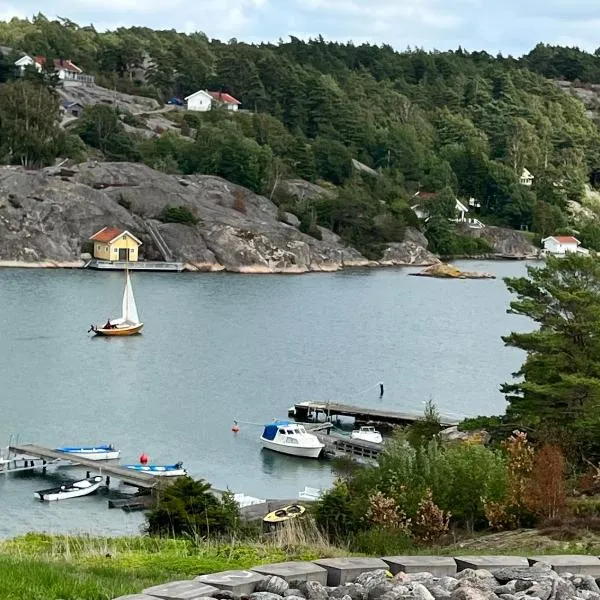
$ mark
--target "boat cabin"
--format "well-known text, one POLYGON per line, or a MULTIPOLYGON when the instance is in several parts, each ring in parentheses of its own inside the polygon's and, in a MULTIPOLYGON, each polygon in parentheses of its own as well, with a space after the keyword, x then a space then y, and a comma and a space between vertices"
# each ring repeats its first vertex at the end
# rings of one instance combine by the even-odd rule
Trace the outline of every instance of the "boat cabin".
POLYGON ((263 434, 263 438, 270 441, 278 441, 279 443, 295 445, 300 443, 300 439, 306 436, 311 436, 311 440, 314 437, 306 431, 303 425, 289 421, 276 421, 265 426, 263 434))
POLYGON ((89 239, 94 243, 93 252, 94 258, 104 261, 119 262, 137 262, 139 255, 138 249, 142 242, 136 237, 128 231, 113 227, 105 227, 93 235, 89 239))

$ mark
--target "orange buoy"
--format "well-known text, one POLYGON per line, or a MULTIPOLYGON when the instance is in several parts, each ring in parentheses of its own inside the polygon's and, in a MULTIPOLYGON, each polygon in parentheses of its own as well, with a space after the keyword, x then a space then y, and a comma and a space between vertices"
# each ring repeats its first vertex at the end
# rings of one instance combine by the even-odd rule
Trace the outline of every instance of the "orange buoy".
POLYGON ((144 452, 140 455, 139 460, 140 464, 145 465, 148 463, 149 459, 149 458, 144 452))
POLYGON ((236 433, 240 431, 240 429, 237 423, 237 421, 234 421, 234 423, 231 429, 232 432, 236 433))

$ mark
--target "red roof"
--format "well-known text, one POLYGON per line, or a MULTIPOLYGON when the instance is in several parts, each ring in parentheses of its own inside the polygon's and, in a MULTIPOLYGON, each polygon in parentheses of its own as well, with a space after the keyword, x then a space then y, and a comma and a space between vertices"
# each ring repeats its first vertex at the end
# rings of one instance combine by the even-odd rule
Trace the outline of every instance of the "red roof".
POLYGON ((241 102, 229 94, 227 93, 215 91, 208 91, 208 94, 212 96, 216 100, 229 104, 241 105, 241 102))
MULTIPOLYGON (((72 63, 70 59, 54 59, 53 63, 56 70, 63 70, 75 73, 80 73, 83 71, 73 63, 72 63)), ((46 58, 43 56, 35 56, 35 62, 43 66, 46 62, 46 58)))
POLYGON ((113 227, 105 227, 90 237, 90 240, 97 241, 103 243, 107 243, 111 241, 120 235, 125 232, 122 229, 113 227))
POLYGON ((579 244, 580 242, 575 237, 571 236, 552 236, 555 240, 562 244, 579 244))

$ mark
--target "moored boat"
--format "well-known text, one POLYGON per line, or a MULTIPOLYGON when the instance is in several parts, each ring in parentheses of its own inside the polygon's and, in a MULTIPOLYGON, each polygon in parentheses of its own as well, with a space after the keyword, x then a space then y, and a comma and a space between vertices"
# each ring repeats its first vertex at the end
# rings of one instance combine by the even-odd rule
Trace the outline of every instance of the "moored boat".
POLYGON ((318 458, 322 453, 324 446, 314 434, 308 433, 303 425, 290 421, 275 421, 266 425, 260 439, 264 448, 285 454, 299 457, 310 458, 318 458))
POLYGON ((357 430, 351 431, 350 438, 378 444, 382 444, 383 440, 381 433, 371 426, 362 426, 357 430))
POLYGON ((77 481, 70 484, 38 491, 34 492, 34 497, 42 501, 56 501, 89 495, 97 491, 103 482, 103 477, 99 476, 92 477, 77 481))
POLYGON ((125 287, 122 302, 122 317, 112 320, 109 319, 103 327, 92 325, 89 331, 93 331, 97 336, 129 336, 139 333, 144 324, 140 321, 134 296, 129 272, 127 269, 125 287))
POLYGON ((179 462, 171 465, 149 465, 135 464, 125 465, 126 468, 156 476, 175 477, 187 475, 187 471, 183 468, 183 462, 179 462))
POLYGON ((267 528, 272 529, 281 524, 301 516, 306 512, 306 508, 299 504, 293 504, 271 512, 266 515, 263 519, 263 523, 267 528))
POLYGON ((120 451, 116 449, 111 445, 107 445, 101 444, 103 445, 74 447, 66 447, 56 448, 57 451, 72 454, 75 459, 75 457, 84 458, 90 460, 114 460, 118 459, 120 455, 120 451))

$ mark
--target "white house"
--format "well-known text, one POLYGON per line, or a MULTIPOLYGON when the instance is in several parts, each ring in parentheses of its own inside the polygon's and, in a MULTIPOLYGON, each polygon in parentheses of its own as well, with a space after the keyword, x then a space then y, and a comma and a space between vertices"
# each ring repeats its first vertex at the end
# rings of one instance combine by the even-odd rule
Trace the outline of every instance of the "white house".
MULTIPOLYGON (((455 198, 455 217, 449 220, 455 223, 465 224, 472 228, 483 228, 484 224, 476 218, 468 217, 469 209, 466 205, 457 198, 455 198)), ((419 219, 427 221, 429 218, 429 212, 427 209, 427 203, 434 201, 437 194, 426 192, 417 192, 414 196, 422 201, 418 204, 412 205, 411 208, 415 214, 419 219)), ((469 204, 475 207, 479 207, 480 203, 471 198, 469 204), (471 199, 474 202, 471 204, 471 199)))
POLYGON ((183 99, 187 102, 187 109, 193 111, 205 112, 211 109, 213 99, 211 95, 207 92, 203 90, 200 90, 183 99))
POLYGON ((528 187, 532 185, 534 178, 534 176, 525 168, 524 167, 521 175, 519 179, 520 184, 528 187))
POLYGON ((587 249, 580 247, 580 241, 572 236, 551 236, 542 240, 544 252, 558 256, 563 256, 569 253, 578 253, 586 255, 590 253, 587 249))
POLYGON ((241 102, 229 94, 227 93, 216 91, 209 91, 208 93, 213 99, 216 103, 223 106, 229 110, 236 111, 241 104, 241 102))
MULTIPOLYGON (((54 70, 57 75, 59 80, 64 83, 77 84, 89 84, 94 83, 94 76, 84 75, 82 69, 78 68, 70 59, 54 59, 53 64, 54 70)), ((46 58, 43 56, 37 56, 33 58, 27 55, 24 55, 14 63, 20 70, 22 76, 27 67, 32 66, 40 73, 46 63, 46 58)))

